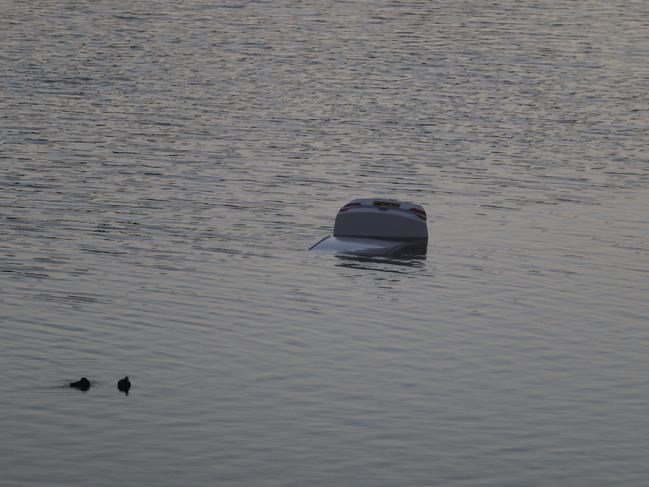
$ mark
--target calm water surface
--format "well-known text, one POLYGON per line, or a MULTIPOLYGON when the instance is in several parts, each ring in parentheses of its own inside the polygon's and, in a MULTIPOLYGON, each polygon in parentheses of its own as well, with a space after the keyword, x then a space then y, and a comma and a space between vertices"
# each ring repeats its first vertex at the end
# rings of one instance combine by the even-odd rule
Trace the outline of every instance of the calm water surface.
POLYGON ((0 222, 0 472, 5 486, 455 486, 646 486, 649 481, 649 157, 646 149, 649 130, 649 4, 643 1, 524 2, 438 1, 221 1, 52 1, 0 2, 0 222), (431 237, 426 258, 415 260, 354 259, 306 252, 305 248, 330 232, 336 210, 351 198, 374 195, 413 200, 427 207, 431 237), (84 374, 95 383, 86 394, 63 386, 84 374), (128 374, 134 385, 128 398, 116 391, 115 381, 128 374))

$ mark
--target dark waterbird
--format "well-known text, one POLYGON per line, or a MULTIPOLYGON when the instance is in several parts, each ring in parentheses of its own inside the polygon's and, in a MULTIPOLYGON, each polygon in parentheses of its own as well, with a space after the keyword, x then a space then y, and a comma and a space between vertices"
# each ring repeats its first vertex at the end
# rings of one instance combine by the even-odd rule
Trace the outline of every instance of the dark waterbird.
POLYGON ((90 386, 90 381, 85 377, 83 377, 78 381, 70 383, 70 387, 79 389, 83 391, 85 391, 89 390, 90 386))
POLYGON ((127 396, 131 387, 131 383, 128 377, 129 376, 127 376, 122 379, 120 379, 117 383, 117 387, 119 391, 124 392, 127 396))

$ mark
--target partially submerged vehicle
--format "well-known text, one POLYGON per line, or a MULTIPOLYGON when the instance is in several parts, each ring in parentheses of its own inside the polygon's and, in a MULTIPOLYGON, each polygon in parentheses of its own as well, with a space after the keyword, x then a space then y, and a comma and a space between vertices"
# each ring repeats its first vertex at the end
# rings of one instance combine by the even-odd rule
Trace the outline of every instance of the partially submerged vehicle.
POLYGON ((357 255, 372 256, 420 255, 426 253, 428 234, 425 211, 422 206, 414 203, 378 198, 353 199, 342 207, 337 214, 334 226, 333 236, 325 237, 308 249, 315 251, 331 251, 357 255))

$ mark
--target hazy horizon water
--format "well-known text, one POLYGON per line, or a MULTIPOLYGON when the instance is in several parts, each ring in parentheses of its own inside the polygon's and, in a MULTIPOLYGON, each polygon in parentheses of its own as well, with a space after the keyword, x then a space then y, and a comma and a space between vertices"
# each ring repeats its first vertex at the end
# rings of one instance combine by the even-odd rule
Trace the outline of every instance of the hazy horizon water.
POLYGON ((648 6, 643 2, 473 2, 157 1, 138 4, 51 1, 2 3, 0 73, 0 368, 0 468, 3 486, 58 485, 453 486, 646 486, 649 476, 644 454, 649 449, 649 299, 649 162, 645 145, 649 128, 648 6), (354 258, 305 251, 330 232, 337 209, 350 200, 365 195, 416 201, 427 209, 430 238, 425 259, 354 258), (83 375, 94 383, 86 393, 65 386, 83 375), (134 385, 128 397, 117 391, 116 382, 127 374, 134 385))

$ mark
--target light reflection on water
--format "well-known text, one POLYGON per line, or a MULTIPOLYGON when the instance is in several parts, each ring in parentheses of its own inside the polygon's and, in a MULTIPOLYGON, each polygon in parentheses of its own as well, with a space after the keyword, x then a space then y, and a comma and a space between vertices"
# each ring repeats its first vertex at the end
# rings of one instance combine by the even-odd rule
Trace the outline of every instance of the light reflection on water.
POLYGON ((6 485, 452 485, 525 485, 644 486, 647 482, 648 275, 647 216, 649 172, 646 154, 647 5, 642 2, 521 3, 441 2, 201 2, 122 4, 111 2, 12 4, 3 13, 2 149, 0 264, 0 395, 0 468, 6 485), (399 259, 310 253, 305 249, 330 232, 337 209, 352 198, 375 195, 406 199, 426 206, 430 235, 426 256, 399 259), (86 394, 63 386, 84 374, 94 382, 86 394), (128 398, 116 391, 116 381, 127 374, 134 384, 128 398))

